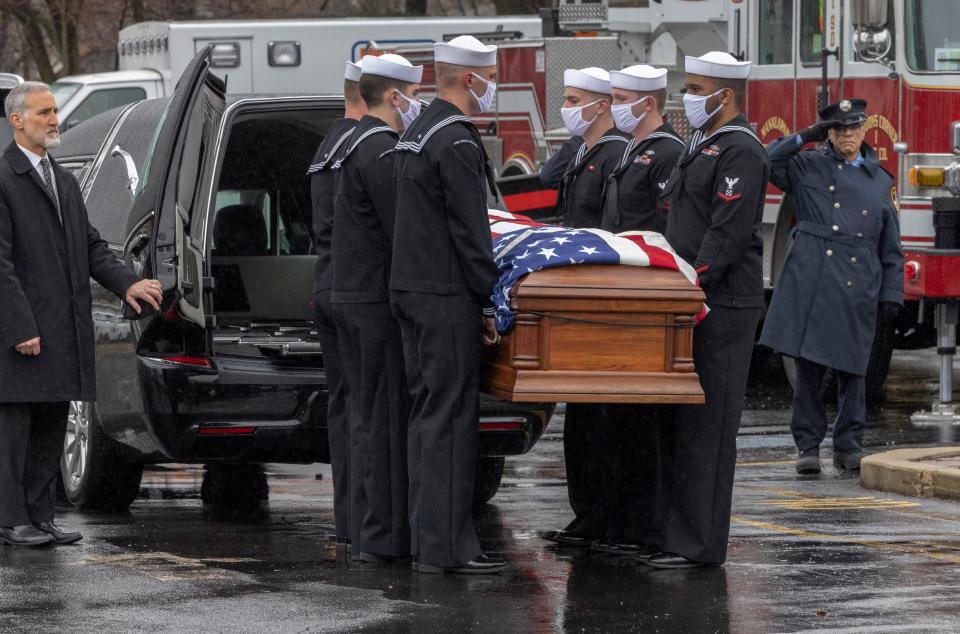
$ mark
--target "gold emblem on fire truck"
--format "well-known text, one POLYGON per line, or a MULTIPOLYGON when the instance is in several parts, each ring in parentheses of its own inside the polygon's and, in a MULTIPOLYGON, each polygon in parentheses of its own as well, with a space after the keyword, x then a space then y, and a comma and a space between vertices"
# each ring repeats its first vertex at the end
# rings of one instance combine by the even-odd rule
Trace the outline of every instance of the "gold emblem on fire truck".
POLYGON ((849 112, 852 108, 852 104, 849 100, 843 99, 839 105, 839 109, 844 112, 849 112))

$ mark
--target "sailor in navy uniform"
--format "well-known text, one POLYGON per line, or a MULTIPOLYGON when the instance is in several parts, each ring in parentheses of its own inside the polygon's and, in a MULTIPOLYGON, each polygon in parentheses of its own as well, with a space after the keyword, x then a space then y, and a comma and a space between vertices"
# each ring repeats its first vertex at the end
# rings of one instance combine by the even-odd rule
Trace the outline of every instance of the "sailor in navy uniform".
POLYGON ((665 211, 658 201, 670 175, 685 146, 684 142, 662 116, 666 102, 667 70, 644 65, 636 65, 617 71, 610 72, 613 101, 612 112, 616 128, 632 136, 617 167, 608 177, 605 194, 601 228, 616 233, 635 230, 664 232, 666 218, 665 211))
MULTIPOLYGON (((612 101, 609 72, 603 69, 592 67, 581 69, 567 69, 564 73, 564 105, 560 112, 571 137, 583 139, 583 143, 568 164, 561 181, 556 211, 563 225, 575 228, 600 228, 603 203, 603 193, 607 178, 618 164, 627 145, 628 137, 614 127, 610 107, 612 101)), ((613 510, 603 483, 606 479, 606 453, 610 444, 617 441, 609 436, 616 433, 603 405, 578 403, 567 405, 564 426, 564 452, 570 504, 575 517, 564 529, 544 531, 543 538, 570 546, 589 546, 598 540, 611 538, 608 531, 609 517, 613 510)))
POLYGON ((407 423, 410 407, 400 330, 389 305, 389 283, 394 223, 395 190, 393 178, 393 151, 401 131, 415 120, 420 110, 419 89, 423 66, 414 66, 400 55, 365 56, 358 88, 369 110, 346 141, 346 150, 333 167, 340 172, 335 204, 332 255, 334 265, 331 301, 337 314, 343 365, 350 407, 351 537, 352 561, 377 562, 409 556, 410 545, 407 509, 407 423))
POLYGON ((740 62, 727 53, 711 52, 699 58, 687 57, 684 104, 687 117, 696 131, 663 192, 670 199, 665 236, 677 253, 697 269, 710 311, 694 330, 694 361, 705 395, 705 406, 677 406, 677 420, 663 425, 666 496, 663 553, 646 561, 657 568, 680 568, 722 564, 726 557, 738 431, 756 329, 763 305, 761 222, 769 173, 768 155, 741 112, 751 62, 740 62))
POLYGON ((798 223, 793 231, 793 240, 767 314, 760 342, 796 359, 797 377, 791 426, 799 453, 797 473, 814 474, 821 472, 819 448, 827 429, 825 408, 821 398, 821 384, 827 368, 835 369, 839 391, 839 407, 833 430, 833 465, 839 470, 859 471, 865 423, 865 376, 875 334, 878 310, 888 324, 903 301, 903 267, 894 178, 882 167, 873 149, 864 141, 867 103, 860 99, 846 99, 820 110, 820 122, 798 133, 777 140, 768 147, 772 168, 771 182, 791 196, 798 223), (802 152, 805 143, 828 141, 824 146, 802 152))
POLYGON ((629 138, 614 126, 610 110, 611 101, 609 72, 605 70, 591 67, 582 69, 566 69, 564 75, 564 105, 561 111, 567 130, 572 136, 581 138, 583 143, 568 163, 560 183, 557 205, 557 215, 561 217, 563 225, 574 228, 600 228, 603 194, 607 177, 618 164, 629 138))
POLYGON ((483 44, 471 36, 459 36, 449 42, 434 44, 438 95, 421 116, 405 131, 395 150, 396 216, 390 284, 391 305, 401 327, 408 381, 413 399, 408 444, 411 538, 414 570, 423 573, 443 572, 488 573, 504 569, 505 560, 483 555, 471 516, 478 448, 481 342, 493 346, 499 339, 495 328, 492 292, 498 273, 493 256, 487 208, 487 194, 496 190, 492 171, 480 135, 468 116, 490 110, 495 92, 497 47, 483 44))
POLYGON ((313 213, 312 225, 315 251, 318 256, 312 298, 316 327, 322 350, 328 390, 327 423, 330 457, 334 486, 334 508, 336 539, 338 544, 349 544, 350 522, 349 434, 347 416, 345 387, 342 377, 339 347, 334 314, 330 302, 330 290, 332 282, 331 249, 334 213, 334 199, 338 173, 331 168, 346 149, 345 143, 359 120, 366 112, 366 106, 359 93, 358 83, 361 73, 361 64, 347 61, 345 65, 344 85, 345 117, 334 120, 317 150, 308 172, 311 177, 311 193, 313 213))
MULTIPOLYGON (((626 231, 663 231, 666 213, 657 200, 686 144, 662 118, 666 101, 667 71, 643 64, 610 71, 613 102, 612 115, 618 129, 631 137, 618 166, 608 177, 604 199, 602 228, 615 233, 626 231)), ((605 538, 593 544, 592 549, 626 555, 653 554, 660 551, 662 518, 659 431, 664 408, 648 405, 607 405, 605 409, 607 422, 611 425, 613 433, 607 435, 605 450, 593 459, 605 466, 601 488, 601 502, 607 522, 605 538)))

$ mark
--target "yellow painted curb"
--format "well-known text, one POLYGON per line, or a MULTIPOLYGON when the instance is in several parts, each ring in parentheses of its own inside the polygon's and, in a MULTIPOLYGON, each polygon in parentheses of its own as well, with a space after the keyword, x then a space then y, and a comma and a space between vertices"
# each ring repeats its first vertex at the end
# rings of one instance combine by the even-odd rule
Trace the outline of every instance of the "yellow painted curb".
POLYGON ((894 492, 915 497, 928 498, 933 497, 960 500, 960 468, 950 467, 931 461, 940 458, 960 456, 960 447, 931 447, 921 448, 898 449, 868 456, 863 459, 861 465, 861 483, 864 487, 875 490, 894 492))

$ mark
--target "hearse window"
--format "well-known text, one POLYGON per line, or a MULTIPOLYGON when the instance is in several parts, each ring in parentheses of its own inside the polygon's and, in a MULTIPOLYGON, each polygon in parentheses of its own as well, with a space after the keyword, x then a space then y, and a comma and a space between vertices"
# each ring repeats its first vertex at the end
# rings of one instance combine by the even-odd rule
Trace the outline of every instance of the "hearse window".
POLYGON ((768 0, 759 3, 758 20, 758 30, 759 48, 758 63, 762 65, 785 64, 792 64, 793 0, 768 0))
MULTIPOLYGON (((109 147, 96 174, 86 201, 91 223, 97 228, 103 238, 113 244, 121 244, 127 235, 129 215, 133 199, 128 187, 128 175, 124 159, 110 155, 110 149, 118 145, 131 155, 138 169, 141 189, 148 173, 148 153, 153 151, 152 143, 158 123, 165 105, 160 99, 141 103, 133 107, 109 147)), ((83 129, 70 133, 75 135, 83 129)), ((92 120, 88 125, 94 125, 92 120)))
POLYGON ((308 228, 302 218, 306 217, 299 210, 295 196, 288 190, 269 191, 262 189, 222 190, 217 193, 212 236, 212 256, 295 255, 310 255, 311 245, 308 228))

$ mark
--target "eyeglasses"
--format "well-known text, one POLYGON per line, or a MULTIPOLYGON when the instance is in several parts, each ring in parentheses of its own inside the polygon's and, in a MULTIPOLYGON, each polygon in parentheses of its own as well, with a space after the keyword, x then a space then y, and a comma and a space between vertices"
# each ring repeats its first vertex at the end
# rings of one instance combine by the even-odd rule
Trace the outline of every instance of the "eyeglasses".
POLYGON ((833 128, 839 136, 846 133, 854 133, 858 131, 863 128, 864 124, 863 122, 856 123, 847 125, 838 125, 833 128))

